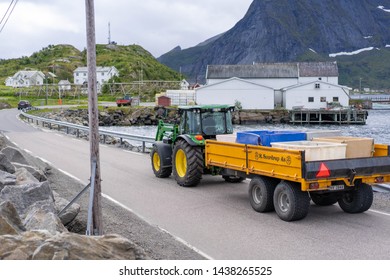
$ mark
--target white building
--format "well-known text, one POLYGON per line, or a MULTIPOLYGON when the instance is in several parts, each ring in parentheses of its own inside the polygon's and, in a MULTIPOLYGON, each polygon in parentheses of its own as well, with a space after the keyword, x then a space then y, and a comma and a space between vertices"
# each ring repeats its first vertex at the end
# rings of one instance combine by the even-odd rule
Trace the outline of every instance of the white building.
POLYGON ((240 102, 243 109, 274 109, 274 90, 273 88, 239 78, 234 77, 211 84, 196 89, 196 101, 198 105, 211 104, 228 104, 235 105, 236 102, 240 102))
POLYGON ((11 86, 15 88, 18 87, 27 87, 39 85, 43 85, 44 79, 45 79, 45 75, 40 71, 36 71, 36 70, 32 71, 22 70, 23 71, 18 71, 14 76, 6 78, 6 84, 7 86, 11 86))
POLYGON ((206 78, 206 85, 196 89, 196 100, 197 104, 233 104, 237 101, 241 103, 243 109, 272 109, 282 106, 286 108, 300 107, 307 108, 323 108, 327 103, 334 102, 338 102, 343 106, 348 106, 348 87, 338 86, 338 68, 336 62, 303 62, 301 63, 270 63, 247 65, 209 65, 207 69, 206 78), (297 95, 297 91, 303 92, 297 95), (320 85, 320 89, 315 87, 320 85), (310 97, 314 97, 314 102, 310 97))
MULTIPOLYGON (((119 73, 116 67, 113 66, 109 67, 96 67, 96 71, 98 87, 102 85, 109 80, 114 76, 119 76, 119 73)), ((74 84, 78 85, 82 85, 87 83, 88 81, 88 68, 86 67, 79 67, 73 72, 74 80, 74 84)))
POLYGON ((312 81, 307 83, 303 84, 294 85, 289 87, 283 88, 281 91, 283 95, 283 108, 290 110, 299 107, 310 109, 315 109, 328 108, 329 103, 334 103, 339 104, 342 106, 349 106, 349 92, 350 88, 346 87, 321 81, 312 81))
POLYGON ((59 80, 58 87, 59 91, 67 91, 71 90, 71 83, 67 80, 61 80, 60 82, 59 80))

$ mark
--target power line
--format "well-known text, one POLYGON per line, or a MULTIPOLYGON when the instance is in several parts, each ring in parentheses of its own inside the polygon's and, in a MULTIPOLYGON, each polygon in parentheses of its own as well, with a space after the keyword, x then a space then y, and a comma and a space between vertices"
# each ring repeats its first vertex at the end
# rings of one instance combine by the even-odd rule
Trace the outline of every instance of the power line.
POLYGON ((13 4, 14 0, 12 0, 9 6, 8 7, 6 12, 0 22, 0 26, 1 25, 4 19, 8 13, 10 8, 11 8, 12 4, 13 4))
POLYGON ((10 17, 13 12, 16 5, 18 1, 19 0, 12 0, 10 4, 7 9, 7 10, 2 19, 0 23, 0 27, 3 22, 4 21, 4 23, 1 28, 0 30, 0 34, 1 33, 8 21, 10 17), (5 22, 4 20, 6 18, 5 22), (12 5, 13 3, 13 7, 12 5), (11 11, 10 9, 11 7, 11 11), (7 16, 7 18, 5 17, 7 16), (8 14, 8 17, 7 15, 8 14))

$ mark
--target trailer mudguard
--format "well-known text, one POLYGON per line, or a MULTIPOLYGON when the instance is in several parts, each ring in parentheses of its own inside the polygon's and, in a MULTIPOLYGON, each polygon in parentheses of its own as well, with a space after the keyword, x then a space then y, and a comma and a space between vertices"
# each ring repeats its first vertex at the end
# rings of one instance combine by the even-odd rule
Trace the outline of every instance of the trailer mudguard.
POLYGON ((172 166, 172 148, 170 144, 167 144, 159 141, 154 144, 160 157, 161 163, 161 167, 168 167, 172 166))

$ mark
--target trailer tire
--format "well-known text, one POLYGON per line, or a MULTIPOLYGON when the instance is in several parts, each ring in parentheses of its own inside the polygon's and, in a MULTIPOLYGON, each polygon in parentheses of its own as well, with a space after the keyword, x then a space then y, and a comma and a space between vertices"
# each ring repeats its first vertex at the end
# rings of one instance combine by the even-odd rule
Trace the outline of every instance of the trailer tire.
POLYGON ((360 183, 355 190, 346 192, 342 195, 338 201, 339 205, 344 212, 351 213, 361 213, 367 211, 371 207, 373 200, 373 194, 372 187, 369 185, 364 183, 360 183))
POLYGON ((273 197, 276 184, 277 186, 277 181, 270 178, 257 176, 250 181, 249 188, 249 200, 252 207, 255 211, 264 213, 265 212, 269 212, 274 210, 274 206, 273 197))
POLYGON ((239 183, 245 180, 245 178, 243 177, 231 175, 224 175, 222 176, 225 181, 231 183, 239 183))
POLYGON ((185 187, 189 187, 197 185, 200 181, 202 177, 204 166, 203 154, 201 148, 196 146, 192 146, 184 140, 178 140, 174 147, 173 154, 173 174, 177 183, 181 186, 185 187))
POLYGON ((311 192, 310 195, 311 199, 316 205, 321 206, 329 206, 334 204, 337 203, 338 199, 339 199, 337 194, 335 193, 330 193, 320 194, 313 192, 311 192))
POLYGON ((302 219, 306 217, 308 213, 310 204, 310 199, 308 193, 301 191, 300 186, 296 183, 291 182, 287 181, 281 181, 276 187, 273 198, 275 210, 280 219, 287 221, 293 221, 302 219))
POLYGON ((152 169, 154 173, 157 178, 166 178, 170 176, 172 172, 172 166, 167 167, 163 167, 162 160, 162 155, 161 153, 156 146, 153 146, 153 148, 150 154, 151 155, 151 159, 152 169))

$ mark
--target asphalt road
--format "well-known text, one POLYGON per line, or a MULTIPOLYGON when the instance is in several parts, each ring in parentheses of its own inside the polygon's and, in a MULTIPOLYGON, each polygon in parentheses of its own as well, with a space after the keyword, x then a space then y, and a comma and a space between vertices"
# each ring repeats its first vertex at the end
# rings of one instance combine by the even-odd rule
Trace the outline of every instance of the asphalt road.
MULTIPOLYGON (((277 260, 290 259, 326 259, 330 260, 351 259, 390 259, 390 214, 371 210, 364 213, 355 215, 344 213, 337 205, 326 207, 311 205, 309 214, 304 220, 288 223, 279 219, 275 212, 263 214, 253 211, 248 200, 248 183, 228 184, 219 177, 205 176, 199 186, 192 188, 179 187, 173 178, 157 179, 152 172, 148 155, 129 152, 113 147, 109 147, 102 145, 100 151, 103 193, 130 209, 150 223, 157 225, 214 259, 273 259, 277 260)), ((89 156, 89 142, 64 135, 33 128, 17 119, 17 110, 0 110, 0 129, 17 145, 50 162, 57 167, 87 183, 90 175, 89 156)))

